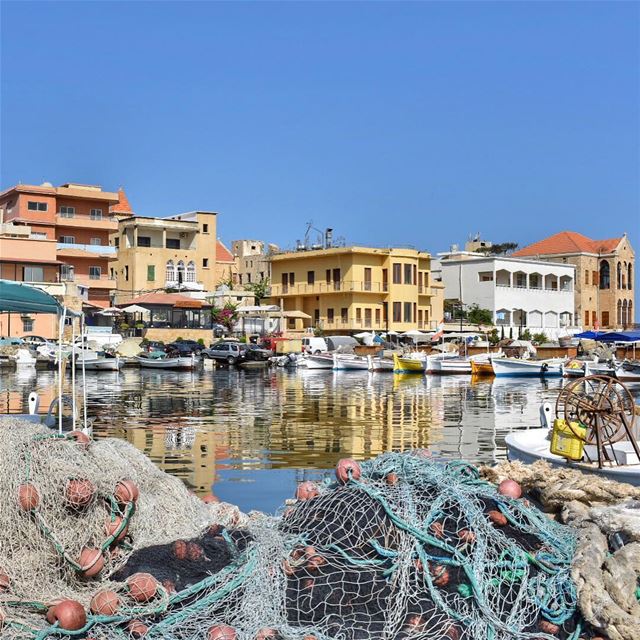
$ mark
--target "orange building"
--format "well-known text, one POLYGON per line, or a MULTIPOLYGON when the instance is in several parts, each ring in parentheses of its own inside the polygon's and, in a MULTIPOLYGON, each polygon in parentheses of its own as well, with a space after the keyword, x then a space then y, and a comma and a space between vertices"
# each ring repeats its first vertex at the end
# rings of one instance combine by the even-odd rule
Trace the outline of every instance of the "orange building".
MULTIPOLYGON (((115 290, 116 282, 109 274, 109 263, 116 259, 117 249, 109 245, 109 234, 117 230, 117 222, 110 208, 119 206, 120 201, 119 194, 105 191, 99 186, 84 185, 69 183, 56 187, 47 182, 39 186, 19 184, 0 193, 0 219, 4 226, 10 225, 14 231, 20 227, 29 229, 28 235, 23 232, 22 239, 46 241, 50 244, 55 243, 55 260, 59 267, 57 281, 74 283, 87 293, 83 305, 86 312, 98 311, 111 305, 111 293, 115 290)), ((25 281, 38 281, 41 272, 33 273, 23 266, 21 271, 19 261, 8 262, 4 254, 0 254, 4 266, 3 271, 11 279, 25 281), (9 274, 9 264, 13 264, 13 275, 9 274)), ((18 255, 10 254, 22 261, 37 260, 43 255, 40 249, 46 245, 25 244, 18 255)), ((52 277, 49 268, 46 278, 52 277)))

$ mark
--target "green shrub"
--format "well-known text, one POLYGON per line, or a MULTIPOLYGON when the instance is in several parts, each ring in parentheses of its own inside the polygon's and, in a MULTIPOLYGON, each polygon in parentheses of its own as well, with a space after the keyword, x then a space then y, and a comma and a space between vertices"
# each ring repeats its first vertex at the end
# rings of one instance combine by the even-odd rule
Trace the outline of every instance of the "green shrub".
POLYGON ((179 336, 178 336, 175 341, 178 342, 179 342, 183 341, 183 337, 179 336))
POLYGON ((533 339, 536 343, 541 344, 545 343, 549 340, 548 339, 545 333, 542 332, 533 334, 533 339))
POLYGON ((205 342, 203 338, 199 338, 197 341, 198 344, 202 346, 206 345, 205 344, 205 342))
POLYGON ((128 331, 130 328, 130 326, 126 323, 121 323, 119 326, 119 330, 122 332, 128 331))

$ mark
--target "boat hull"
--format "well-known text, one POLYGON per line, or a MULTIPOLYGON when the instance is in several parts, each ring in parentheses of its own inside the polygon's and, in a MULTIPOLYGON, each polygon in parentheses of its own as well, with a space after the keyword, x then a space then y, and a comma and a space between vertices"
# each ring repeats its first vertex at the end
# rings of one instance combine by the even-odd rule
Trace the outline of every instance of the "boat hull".
POLYGON ((619 380, 626 381, 633 381, 640 382, 640 367, 636 366, 632 368, 626 368, 623 366, 617 366, 615 369, 615 375, 619 380))
POLYGON ((463 375, 472 373, 471 363, 469 361, 449 359, 442 359, 433 361, 431 373, 439 375, 463 375))
POLYGON ((313 370, 326 369, 333 369, 333 361, 332 357, 313 355, 309 355, 306 359, 306 365, 307 369, 313 370))
POLYGON ((471 361, 471 371, 472 375, 479 376, 496 376, 491 362, 481 362, 471 361))
POLYGON ((536 377, 540 378, 553 377, 561 377, 561 362, 556 363, 548 361, 532 361, 501 358, 496 358, 492 363, 494 372, 497 377, 536 377))
POLYGON ((426 360, 411 358, 399 357, 395 353, 393 357, 394 363, 394 373, 401 373, 424 374, 426 367, 426 360))
POLYGON ((394 363, 392 359, 368 356, 368 370, 375 372, 393 372, 394 368, 394 363))
POLYGON ((186 370, 195 368, 196 364, 195 358, 188 357, 166 358, 147 358, 135 357, 141 368, 156 369, 182 369, 186 370))
MULTIPOLYGON (((85 371, 118 371, 122 364, 119 358, 97 358, 99 359, 84 360, 84 367, 85 371)), ((82 369, 82 360, 80 360, 75 362, 76 369, 82 369)))
POLYGON ((366 358, 355 356, 344 356, 335 354, 333 357, 333 370, 368 370, 369 365, 366 358))

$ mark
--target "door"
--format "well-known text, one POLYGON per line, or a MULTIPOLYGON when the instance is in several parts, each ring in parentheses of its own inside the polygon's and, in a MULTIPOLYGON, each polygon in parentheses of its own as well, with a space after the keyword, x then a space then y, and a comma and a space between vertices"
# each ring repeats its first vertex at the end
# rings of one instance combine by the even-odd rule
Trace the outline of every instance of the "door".
POLYGON ((371 283, 372 275, 372 269, 370 268, 365 268, 364 271, 364 290, 367 291, 371 291, 372 289, 372 281, 371 283))

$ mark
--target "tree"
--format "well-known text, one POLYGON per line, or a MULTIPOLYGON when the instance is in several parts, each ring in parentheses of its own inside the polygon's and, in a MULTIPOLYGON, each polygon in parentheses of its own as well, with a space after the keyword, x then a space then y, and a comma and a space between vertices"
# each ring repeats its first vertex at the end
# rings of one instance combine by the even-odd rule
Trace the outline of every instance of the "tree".
POLYGON ((492 325, 493 323, 491 310, 480 308, 478 304, 471 304, 466 313, 466 317, 469 323, 479 325, 492 325))
POLYGON ((226 277, 223 272, 222 278, 218 281, 217 286, 218 287, 224 286, 231 290, 235 287, 235 279, 231 268, 229 268, 229 272, 226 277))
POLYGON ((253 292, 255 301, 257 306, 260 306, 261 300, 270 297, 270 280, 267 278, 262 278, 259 282, 247 284, 245 290, 253 292))
POLYGON ((516 249, 518 247, 518 243, 510 242, 506 242, 504 243, 494 244, 489 247, 481 247, 475 250, 475 252, 490 255, 499 255, 509 253, 516 249))
POLYGON ((237 305, 228 302, 222 307, 213 307, 211 310, 211 315, 213 322, 224 326, 227 331, 231 332, 238 319, 237 305))

